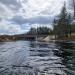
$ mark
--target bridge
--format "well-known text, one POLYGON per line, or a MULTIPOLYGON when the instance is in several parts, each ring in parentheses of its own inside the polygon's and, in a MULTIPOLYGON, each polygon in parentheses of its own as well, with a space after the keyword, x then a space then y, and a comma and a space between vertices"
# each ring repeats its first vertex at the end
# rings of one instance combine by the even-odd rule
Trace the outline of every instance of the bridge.
POLYGON ((49 35, 26 35, 24 36, 20 36, 26 40, 36 40, 36 36, 37 38, 40 37, 38 38, 42 37, 45 37, 49 35))

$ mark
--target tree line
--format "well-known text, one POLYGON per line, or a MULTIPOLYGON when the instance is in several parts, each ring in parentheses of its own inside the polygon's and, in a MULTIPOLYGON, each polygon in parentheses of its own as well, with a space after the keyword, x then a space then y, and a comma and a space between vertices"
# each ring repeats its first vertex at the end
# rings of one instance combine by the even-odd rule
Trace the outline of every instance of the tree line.
POLYGON ((44 26, 35 28, 32 27, 27 33, 29 35, 47 35, 52 34, 52 29, 48 27, 44 26))

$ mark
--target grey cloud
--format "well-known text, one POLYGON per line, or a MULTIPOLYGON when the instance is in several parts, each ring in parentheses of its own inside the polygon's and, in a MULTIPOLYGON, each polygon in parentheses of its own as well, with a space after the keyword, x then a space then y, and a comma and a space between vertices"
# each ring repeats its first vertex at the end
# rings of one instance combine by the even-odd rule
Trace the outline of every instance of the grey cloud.
POLYGON ((0 0, 0 4, 1 3, 7 6, 7 7, 11 7, 9 8, 16 10, 21 7, 21 4, 16 1, 18 0, 0 0), (12 6, 16 7, 14 8, 10 6, 12 6))
POLYGON ((32 24, 48 24, 52 23, 53 19, 55 18, 47 16, 46 17, 42 16, 36 17, 35 18, 25 19, 21 16, 16 16, 12 19, 10 20, 18 24, 23 24, 27 23, 32 24))

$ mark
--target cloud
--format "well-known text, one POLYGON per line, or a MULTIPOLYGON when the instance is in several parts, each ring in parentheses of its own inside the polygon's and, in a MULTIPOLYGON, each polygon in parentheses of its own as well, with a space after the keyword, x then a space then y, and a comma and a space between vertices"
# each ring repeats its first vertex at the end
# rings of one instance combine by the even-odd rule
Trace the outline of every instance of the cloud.
POLYGON ((52 15, 50 16, 54 15, 53 16, 57 14, 59 14, 61 8, 65 0, 28 0, 26 3, 21 1, 22 8, 20 10, 19 14, 23 16, 24 18, 28 18, 40 16, 47 16, 50 15, 48 16, 52 15), (25 12, 24 13, 24 11, 25 11, 25 12))
POLYGON ((5 6, 10 8, 14 10, 19 10, 17 9, 21 8, 21 5, 18 1, 20 0, 0 0, 0 3, 4 4, 5 6))
POLYGON ((5 14, 9 14, 10 16, 13 16, 11 15, 10 14, 12 14, 16 16, 21 16, 26 19, 33 18, 40 16, 54 16, 60 13, 60 10, 63 5, 63 2, 66 0, 57 0, 59 1, 55 0, 0 0, 0 6, 3 8, 0 8, 1 9, 2 9, 7 13, 5 14))
POLYGON ((16 23, 21 25, 26 23, 33 24, 48 24, 52 23, 52 22, 54 18, 55 17, 45 16, 40 16, 33 18, 26 19, 21 16, 16 16, 9 21, 12 21, 16 23))
POLYGON ((0 3, 0 17, 1 19, 5 19, 12 18, 14 15, 13 11, 7 7, 3 4, 0 3))
POLYGON ((52 26, 52 22, 55 16, 59 14, 64 2, 64 1, 68 1, 66 0, 0 0, 0 33, 11 34, 17 34, 26 32, 31 28, 29 27, 42 26, 48 26, 52 27, 51 24, 52 26))
POLYGON ((20 27, 21 26, 16 24, 3 20, 0 22, 0 33, 3 34, 8 34, 6 33, 11 34, 17 34, 24 33, 26 31, 24 30, 20 27))
POLYGON ((45 26, 43 27, 48 27, 52 29, 52 25, 50 24, 32 24, 31 27, 36 28, 40 26, 42 27, 45 26))

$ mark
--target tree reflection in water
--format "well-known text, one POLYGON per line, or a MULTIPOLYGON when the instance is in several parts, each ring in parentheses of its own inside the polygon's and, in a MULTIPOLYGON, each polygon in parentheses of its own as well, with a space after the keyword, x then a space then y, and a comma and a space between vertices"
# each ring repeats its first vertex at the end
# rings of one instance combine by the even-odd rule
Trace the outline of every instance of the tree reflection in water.
POLYGON ((56 53, 54 54, 62 58, 62 64, 66 66, 66 69, 63 70, 65 71, 67 75, 75 75, 75 43, 73 42, 65 42, 61 43, 57 43, 57 47, 59 48, 58 51, 53 52, 56 53))

